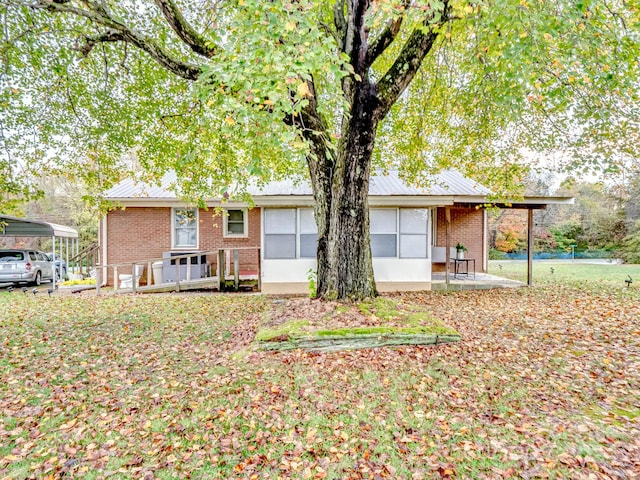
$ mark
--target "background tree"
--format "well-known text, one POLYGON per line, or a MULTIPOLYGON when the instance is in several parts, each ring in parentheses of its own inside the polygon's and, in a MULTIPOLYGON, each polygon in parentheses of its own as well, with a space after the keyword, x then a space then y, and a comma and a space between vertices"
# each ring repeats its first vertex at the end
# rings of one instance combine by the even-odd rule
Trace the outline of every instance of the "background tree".
POLYGON ((624 212, 626 219, 626 235, 621 244, 618 253, 623 260, 628 263, 640 263, 640 160, 633 158, 625 172, 624 180, 620 186, 622 192, 619 196, 624 199, 624 212))
POLYGON ((557 195, 572 196, 576 199, 574 206, 563 209, 553 209, 555 235, 559 239, 564 236, 568 239, 565 243, 573 240, 579 249, 614 249, 619 246, 626 233, 624 205, 608 186, 602 183, 579 182, 570 186, 561 187, 558 191, 557 195))
POLYGON ((527 220, 525 211, 515 210, 504 209, 490 213, 489 218, 490 246, 500 252, 505 253, 519 252, 526 248, 527 238, 527 220))
POLYGON ((433 171, 453 165, 503 194, 516 192, 526 168, 519 155, 521 146, 541 151, 564 149, 569 167, 617 169, 616 150, 634 151, 637 143, 638 13, 636 2, 491 0, 359 0, 267 2, 263 0, 156 0, 144 3, 109 0, 2 0, 3 107, 3 141, 7 152, 23 149, 26 158, 50 163, 53 170, 80 177, 100 193, 126 172, 121 160, 125 154, 135 154, 143 168, 142 180, 154 180, 170 168, 180 173, 178 192, 192 201, 219 195, 240 196, 251 179, 261 182, 298 173, 312 181, 318 230, 318 296, 362 298, 376 294, 369 241, 367 190, 372 169, 398 168, 409 183, 427 184, 433 171))

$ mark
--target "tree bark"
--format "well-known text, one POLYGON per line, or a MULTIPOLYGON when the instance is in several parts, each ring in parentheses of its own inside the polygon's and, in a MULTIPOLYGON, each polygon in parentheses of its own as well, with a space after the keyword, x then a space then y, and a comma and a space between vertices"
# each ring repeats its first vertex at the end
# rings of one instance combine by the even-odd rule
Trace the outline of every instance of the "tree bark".
MULTIPOLYGON (((355 89, 355 97, 349 120, 345 123, 344 134, 338 146, 337 156, 329 183, 313 181, 316 204, 316 213, 322 215, 318 222, 319 227, 317 296, 326 299, 347 299, 358 300, 378 295, 374 278, 370 241, 368 194, 371 162, 378 119, 376 114, 378 103, 374 87, 362 81, 355 89)), ((312 172, 312 181, 325 172, 312 172)))
MULTIPOLYGON (((369 31, 365 19, 371 3, 367 0, 336 3, 333 16, 337 34, 342 37, 343 52, 349 56, 354 75, 345 77, 342 84, 344 97, 350 108, 343 120, 341 140, 338 145, 335 162, 331 162, 332 171, 328 173, 326 164, 312 160, 308 161, 316 204, 316 218, 319 236, 318 241, 317 296, 326 299, 347 299, 358 300, 377 296, 370 243, 368 194, 372 154, 378 124, 415 76, 426 54, 432 49, 438 30, 431 27, 432 13, 426 14, 421 28, 416 28, 408 38, 392 66, 378 82, 372 84, 369 79, 369 67, 395 39, 402 23, 402 17, 390 23, 378 38, 369 43, 369 31)), ((446 18, 449 0, 444 0, 442 18, 446 18)))

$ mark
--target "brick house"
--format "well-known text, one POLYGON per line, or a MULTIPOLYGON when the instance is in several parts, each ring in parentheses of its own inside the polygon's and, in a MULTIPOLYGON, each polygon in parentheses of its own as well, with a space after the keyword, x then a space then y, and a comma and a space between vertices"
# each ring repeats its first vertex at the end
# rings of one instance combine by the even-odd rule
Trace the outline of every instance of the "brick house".
MULTIPOLYGON (((266 293, 307 293, 308 272, 315 269, 316 228, 313 216, 313 199, 310 185, 276 182, 251 190, 254 206, 213 200, 207 203, 207 209, 185 206, 169 188, 176 174, 167 174, 160 186, 146 186, 127 179, 109 191, 105 197, 121 206, 104 216, 100 225, 100 241, 101 263, 107 265, 169 257, 183 253, 202 252, 202 260, 208 272, 215 272, 218 256, 216 252, 221 249, 239 249, 240 273, 253 273, 260 276, 262 291, 266 293)), ((450 258, 455 256, 452 246, 461 243, 467 248, 466 259, 473 259, 476 272, 486 272, 488 259, 487 213, 485 207, 490 190, 454 171, 445 171, 437 176, 429 190, 408 186, 394 172, 371 178, 369 195, 372 250, 376 283, 379 291, 424 290, 430 288, 431 273, 446 270, 446 244, 450 246, 450 258)), ((541 208, 554 199, 526 198, 510 207, 541 208)), ((170 281, 170 269, 165 268, 165 281, 170 281)), ((113 277, 108 277, 107 284, 113 284, 113 277)))

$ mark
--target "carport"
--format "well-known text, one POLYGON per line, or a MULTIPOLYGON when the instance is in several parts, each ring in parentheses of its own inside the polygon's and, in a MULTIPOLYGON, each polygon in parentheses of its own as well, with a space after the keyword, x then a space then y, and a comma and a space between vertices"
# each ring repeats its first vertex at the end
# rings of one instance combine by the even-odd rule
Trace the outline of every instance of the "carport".
MULTIPOLYGON (((4 215, 0 215, 0 236, 15 237, 51 237, 52 241, 52 253, 61 255, 68 267, 68 263, 69 254, 77 254, 79 246, 78 239, 78 232, 74 229, 70 227, 42 221, 32 220, 4 215)), ((55 289, 56 283, 56 279, 54 274, 53 286, 55 289)))

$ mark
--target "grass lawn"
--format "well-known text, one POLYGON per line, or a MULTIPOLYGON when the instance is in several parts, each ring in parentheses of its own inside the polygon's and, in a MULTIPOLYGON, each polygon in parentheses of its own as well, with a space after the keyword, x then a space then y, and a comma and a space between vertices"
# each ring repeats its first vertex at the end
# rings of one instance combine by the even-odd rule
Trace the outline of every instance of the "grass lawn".
MULTIPOLYGON (((558 261, 550 260, 538 260, 533 262, 533 283, 547 284, 568 283, 579 283, 588 284, 596 287, 603 284, 614 286, 626 286, 624 280, 631 276, 635 286, 640 288, 640 265, 633 265, 609 263, 583 263, 579 261, 574 262, 563 260, 558 261)), ((489 261, 489 273, 507 278, 527 282, 527 264, 525 260, 507 261, 489 261)))
POLYGON ((362 478, 636 478, 640 469, 640 274, 636 283, 625 289, 623 282, 575 283, 557 282, 522 289, 416 293, 393 296, 394 300, 419 305, 462 335, 460 343, 430 347, 399 347, 328 353, 254 351, 252 347, 256 330, 275 303, 269 297, 209 294, 96 297, 92 294, 47 297, 0 291, 0 478, 239 478, 325 478, 329 479, 362 478))

